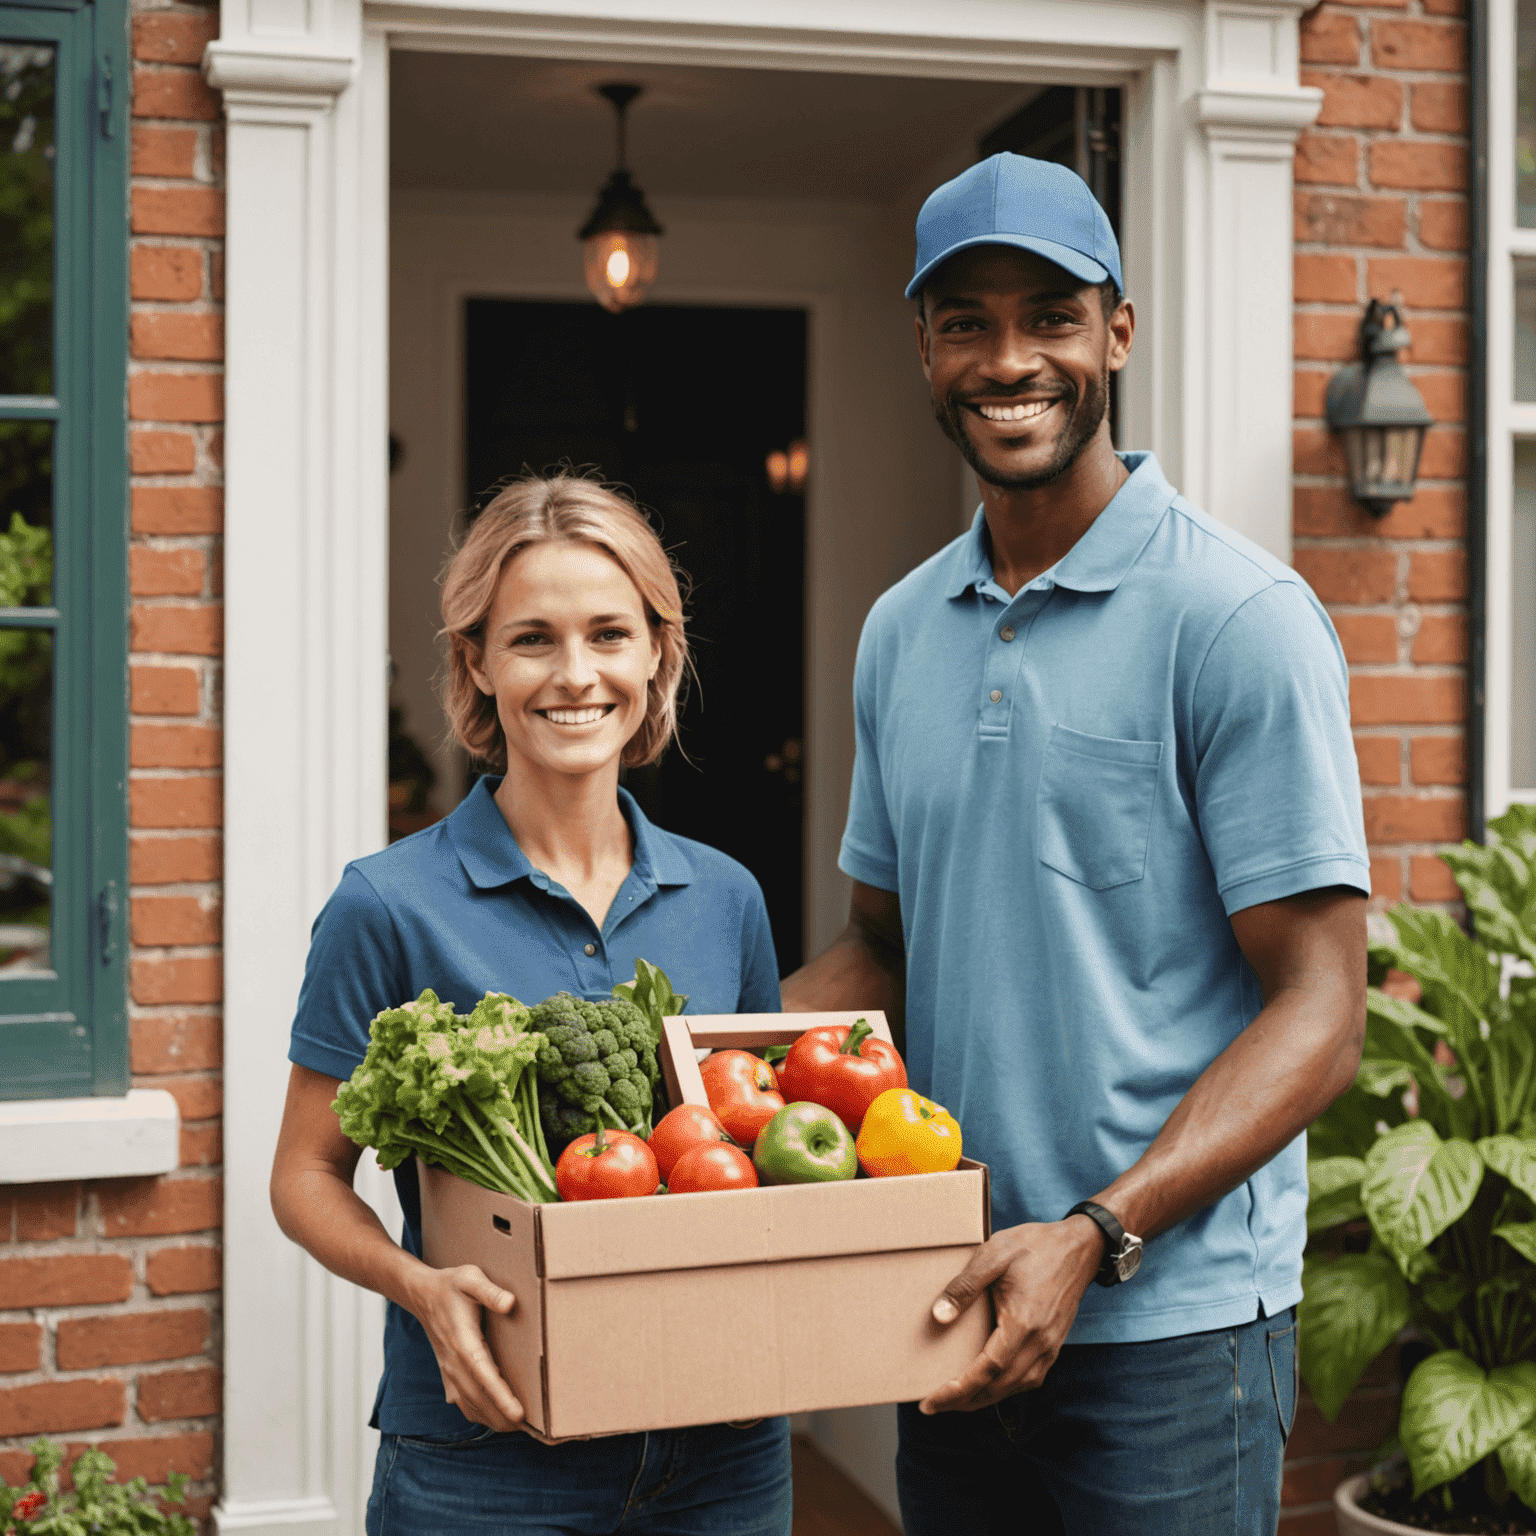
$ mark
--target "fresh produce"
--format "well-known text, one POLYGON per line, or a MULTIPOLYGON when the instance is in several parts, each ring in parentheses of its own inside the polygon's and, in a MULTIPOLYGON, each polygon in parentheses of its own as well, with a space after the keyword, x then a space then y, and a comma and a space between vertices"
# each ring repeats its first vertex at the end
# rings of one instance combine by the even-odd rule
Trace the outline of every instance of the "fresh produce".
POLYGON ((659 1032, 639 1006, 624 997, 589 1002, 562 991, 535 1006, 529 1013, 528 1028, 538 1032, 539 1106, 548 1143, 557 1149, 603 1125, 644 1138, 652 1131, 652 1107, 659 1074, 655 1053, 659 1032))
POLYGON ((510 995, 487 993, 468 1016, 460 1016, 428 988, 412 1003, 382 1012, 371 1022, 369 1051, 348 1082, 341 1085, 334 1106, 342 1132, 362 1146, 376 1148, 380 1167, 389 1171, 413 1155, 482 1186, 540 1204, 559 1198, 540 1119, 534 1065, 543 1039, 530 1031, 530 1011, 510 995))
POLYGON ((752 1160, 740 1149, 727 1142, 717 1142, 713 1144, 699 1144, 686 1151, 677 1161, 667 1182, 670 1194, 678 1194, 711 1190, 755 1188, 760 1182, 752 1160))
POLYGON ((762 1183, 773 1184, 828 1182, 854 1178, 858 1168, 854 1138, 838 1115, 824 1105, 803 1101, 787 1105, 772 1116, 756 1139, 752 1158, 762 1183))
POLYGON ((962 1152, 961 1128, 946 1109, 908 1089, 890 1089, 880 1095, 868 1108, 857 1141, 857 1159, 867 1174, 876 1177, 951 1171, 957 1166, 962 1152))
POLYGON ((789 1047, 787 1056, 777 1071, 779 1087, 787 1101, 807 1100, 824 1105, 837 1113, 851 1132, 857 1135, 869 1105, 883 1092, 907 1087, 907 1077, 903 1061, 892 1043, 875 1038, 868 1021, 860 1018, 853 1026, 825 1026, 807 1030, 789 1047))
POLYGON ((660 1180, 656 1160, 644 1141, 625 1131, 612 1131, 600 1125, 596 1133, 578 1137, 565 1148, 555 1168, 560 1199, 570 1201, 637 1197, 655 1194, 660 1180))
POLYGON ((774 1069, 759 1057, 743 1050, 728 1049, 713 1052, 699 1066, 709 1104, 733 1139, 746 1146, 752 1146, 761 1130, 786 1103, 778 1089, 774 1069))
POLYGON ((707 1147, 729 1142, 728 1135, 714 1111, 704 1106, 684 1104, 672 1110, 659 1121, 647 1142, 656 1158, 662 1181, 670 1184, 674 1164, 685 1154, 699 1147, 707 1147))
POLYGON ((660 1041, 665 1017, 682 1015, 689 1000, 688 995, 677 994, 665 972, 641 958, 636 958, 636 977, 632 982, 616 984, 612 989, 613 996, 631 1002, 641 1009, 653 1027, 656 1043, 660 1041))

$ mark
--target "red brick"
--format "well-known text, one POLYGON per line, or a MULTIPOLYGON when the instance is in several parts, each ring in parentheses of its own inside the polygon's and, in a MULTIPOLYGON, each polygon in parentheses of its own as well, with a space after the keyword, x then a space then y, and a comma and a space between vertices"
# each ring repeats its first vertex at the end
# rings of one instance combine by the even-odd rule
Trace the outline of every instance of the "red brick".
POLYGON ((1396 556, 1391 551, 1375 549, 1320 549, 1308 547, 1295 550, 1294 566, 1324 603, 1363 605, 1384 603, 1393 599, 1396 583, 1396 556))
POLYGON ((1349 472, 1341 438, 1328 427, 1301 427, 1293 430, 1293 468, 1295 473, 1324 476, 1345 476, 1349 472))
POLYGON ((1465 680, 1460 675, 1395 675, 1353 676, 1350 681, 1351 718, 1355 725, 1456 724, 1464 720, 1466 711, 1465 680))
POLYGON ((222 652, 222 608, 215 604, 192 606, 147 606, 135 604, 131 613, 132 649, 137 652, 214 656, 222 652))
POLYGON ((213 945, 221 942, 222 932, 221 907, 216 901, 193 896, 137 896, 131 901, 131 921, 132 941, 135 945, 153 947, 187 945, 213 945))
POLYGON ((1369 1458, 1352 1458, 1336 1457, 1321 1461, 1285 1462, 1281 1498, 1283 1507, 1331 1502, 1335 1487, 1349 1476, 1369 1468, 1369 1458))
POLYGON ((1410 332, 1413 342, 1402 360, 1411 363, 1434 364, 1463 364, 1467 361, 1468 345, 1467 323, 1463 320, 1431 319, 1421 315, 1411 317, 1410 332))
POLYGON ((1461 893, 1449 868, 1437 857, 1429 855, 1414 855, 1410 862, 1410 891, 1413 901, 1438 902, 1461 901, 1461 893))
POLYGON ((1394 856, 1372 855, 1370 861, 1370 876, 1372 896, 1393 903, 1401 898, 1401 859, 1394 856))
MULTIPOLYGON (((1337 1536, 1338 1528, 1333 1510, 1296 1512, 1282 1509, 1277 1529, 1277 1536, 1337 1536)), ((1354 3, 1354 0, 1343 0, 1343 3, 1354 3)))
POLYGON ((117 1465, 115 1481, 122 1482, 141 1476, 152 1486, 164 1486, 173 1470, 181 1472, 194 1481, 211 1476, 213 1468, 213 1435, 207 1431, 133 1439, 113 1439, 103 1444, 117 1465))
POLYGON ((1465 549, 1439 551, 1416 551, 1411 558, 1408 588, 1409 597, 1419 602, 1456 601, 1464 599, 1467 592, 1467 559, 1465 549))
POLYGON ((222 422, 224 413, 222 376, 215 374, 154 372, 140 372, 129 376, 129 414, 132 419, 159 422, 222 422))
POLYGON ((130 1067, 135 1076, 163 1075, 169 1073, 216 1069, 222 1064, 222 1021, 214 1014, 181 1014, 136 1018, 130 1024, 130 1067))
POLYGON ((200 65, 207 44, 218 35, 218 12, 160 12, 137 15, 132 24, 133 55, 137 59, 161 63, 200 65))
POLYGON ((0 1450, 0 1474, 11 1488, 18 1488, 30 1478, 32 1468, 35 1464, 35 1459, 29 1452, 0 1450))
POLYGON ((222 315, 198 313, 137 312, 130 317, 130 338, 132 355, 140 359, 190 361, 215 361, 223 359, 224 346, 222 315))
POLYGON ((216 467, 222 470, 224 466, 224 435, 222 430, 213 430, 207 436, 207 447, 210 459, 216 467))
POLYGON ((129 787, 130 825, 135 827, 177 829, 197 829, 219 827, 222 823, 222 778, 212 775, 172 778, 144 776, 131 778, 129 787))
POLYGON ((1294 236, 1297 242, 1338 246, 1368 246, 1397 249, 1404 245, 1406 233, 1406 203, 1403 199, 1350 196, 1339 193, 1299 193, 1295 194, 1295 221, 1294 236))
POLYGON ((1293 261, 1294 298, 1298 303, 1314 302, 1355 303, 1357 299, 1357 264, 1354 256, 1343 254, 1297 254, 1293 261))
POLYGON ((1469 125, 1466 86, 1460 83, 1438 82, 1419 82, 1412 85, 1410 100, 1410 121, 1415 129, 1425 132, 1465 133, 1469 125))
POLYGON ((131 1260, 124 1254, 114 1253, 58 1255, 32 1258, 0 1259, 0 1309, 11 1309, 111 1303, 128 1299, 133 1281, 131 1260))
POLYGON ((1418 843, 1456 841, 1466 835, 1465 803, 1462 797, 1436 797, 1404 795, 1366 795, 1363 801, 1367 841, 1373 845, 1402 842, 1418 843))
POLYGON ((196 300, 202 293, 203 275, 201 250, 186 246, 152 246, 135 243, 130 250, 130 292, 135 299, 183 302, 196 300))
POLYGON ((130 592, 136 596, 197 596, 202 593, 205 579, 205 556, 199 549, 158 549, 135 547, 130 550, 130 592))
POLYGON ((195 69, 135 69, 133 79, 133 117, 202 121, 216 121, 222 113, 220 97, 195 69))
POLYGON ((224 199, 222 191, 202 186, 167 188, 137 186, 131 192, 131 226, 134 234, 162 234, 218 237, 224 234, 224 199))
POLYGON ((180 1359, 204 1353, 211 1336, 211 1320, 204 1308, 184 1308, 175 1310, 112 1314, 61 1319, 56 1326, 56 1360, 60 1370, 88 1370, 108 1366, 180 1359))
POLYGON ((223 248, 218 248, 210 252, 210 291, 214 301, 223 302, 225 295, 225 265, 223 248))
POLYGON ((1461 201, 1444 201, 1423 199, 1418 203, 1418 230, 1420 242, 1426 247, 1437 250, 1466 250, 1469 244, 1469 220, 1468 205, 1461 201))
POLYGON ((126 1416, 125 1383, 117 1380, 47 1381, 0 1391, 0 1437, 17 1437, 115 1426, 123 1422, 126 1416))
POLYGON ((182 1168, 209 1167, 222 1164, 222 1126, 218 1123, 205 1126, 181 1126, 179 1130, 179 1149, 178 1166, 182 1168))
POLYGON ((191 473, 195 469, 196 451, 194 438, 186 432, 138 430, 130 433, 130 465, 132 473, 146 475, 191 473))
POLYGON ((1419 480, 1460 479, 1465 477, 1467 470, 1467 435, 1454 424, 1449 423, 1432 429, 1426 434, 1420 456, 1419 480))
POLYGON ((170 1371, 141 1375, 138 1380, 136 1404, 140 1418, 148 1422, 219 1415, 222 1407, 222 1386, 220 1372, 213 1366, 185 1370, 170 1371))
POLYGON ((1295 358, 1341 362, 1356 359, 1359 354, 1359 316, 1354 314, 1297 313, 1293 321, 1293 349, 1295 358))
POLYGON ((159 1079, 155 1086, 171 1093, 176 1100, 180 1116, 184 1121, 198 1122, 214 1118, 222 1113, 223 1103, 222 1081, 216 1076, 185 1076, 159 1079))
POLYGON ((1423 615, 1410 655, 1416 664, 1460 664, 1468 661, 1469 645, 1467 622, 1463 615, 1423 615))
POLYGON ((222 960, 215 957, 185 957, 173 959, 132 958, 130 962, 130 992, 134 1001, 145 1006, 181 1003, 214 1003, 222 1000, 222 960))
POLYGON ((1405 189, 1419 191, 1456 191, 1466 189, 1469 174, 1468 153, 1464 146, 1430 141, 1384 139, 1371 143, 1368 149, 1368 177, 1377 188, 1405 189))
POLYGON ((1303 15, 1300 25, 1301 61, 1306 64, 1358 64, 1360 48, 1360 29, 1354 17, 1318 5, 1303 15))
POLYGON ((1303 70, 1299 77, 1303 85, 1323 89, 1323 100, 1316 123, 1320 127, 1339 127, 1397 129, 1401 126, 1403 97, 1400 82, 1375 75, 1348 75, 1321 73, 1303 70))
POLYGON ((1362 783, 1374 785, 1399 785, 1402 781, 1400 743, 1397 737, 1367 737, 1355 736, 1355 745, 1362 783))
POLYGON ((188 1233, 220 1227, 222 1220, 222 1183, 217 1179, 195 1178, 179 1179, 155 1177, 103 1181, 97 1188, 104 1233, 109 1238, 188 1233))
POLYGON ((187 1294, 216 1291, 221 1285, 221 1252, 216 1248, 197 1246, 180 1246, 153 1251, 147 1256, 145 1268, 146 1282, 154 1295, 187 1294))
POLYGON ((1436 71, 1464 73, 1466 69, 1465 26, 1458 23, 1376 19, 1371 24, 1371 58, 1376 67, 1386 69, 1436 71))
POLYGON ((136 768, 217 768, 222 762, 222 730, 217 727, 185 725, 164 725, 134 724, 130 733, 130 764, 136 768))
POLYGON ((1393 663, 1397 661, 1398 638, 1394 618, 1384 614, 1333 614, 1332 620, 1347 659, 1352 665, 1393 663))
POLYGON ((1413 381, 1425 404, 1437 422, 1459 423, 1465 421, 1467 412, 1466 397, 1467 381, 1463 373, 1441 373, 1437 374, 1415 374, 1413 381))
POLYGON ((1457 16, 1464 15, 1466 8, 1464 0, 1422 0, 1422 11, 1428 15, 1442 15, 1457 16))
POLYGON ((1416 785, 1464 785, 1467 777, 1467 760, 1465 739, 1459 736, 1444 737, 1426 736, 1413 738, 1411 742, 1411 780, 1416 785))
POLYGON ((1368 1395, 1358 1393, 1347 1401, 1334 1424, 1326 1422, 1308 1395, 1300 1400, 1286 1449, 1288 1458, 1340 1452, 1370 1452, 1376 1449, 1388 1433, 1396 1432, 1398 1401, 1396 1394, 1368 1395))
POLYGON ((139 125, 135 124, 132 134, 132 173, 137 176, 177 179, 190 179, 194 176, 197 141, 196 129, 139 125))
POLYGON ((77 1182, 66 1182, 11 1186, 9 1193, 14 1209, 17 1241, 49 1241, 76 1235, 81 1187, 77 1182))
POLYGON ((196 715, 201 707, 201 686, 198 671, 192 666, 159 666, 144 664, 130 667, 130 709, 132 713, 146 715, 196 715))
POLYGON ((1294 163, 1294 179, 1296 183, 1355 186, 1358 179, 1356 142, 1352 137, 1303 133, 1297 140, 1294 163))
POLYGON ((136 533, 167 536, 219 533, 223 525, 223 490, 216 487, 181 486, 133 487, 131 495, 131 526, 136 533))
POLYGON ((1298 369, 1293 376, 1293 415, 1300 419, 1324 417, 1327 388, 1332 375, 1325 371, 1314 369, 1298 369))
POLYGON ((42 1326, 35 1322, 0 1322, 0 1373, 16 1373, 38 1370, 41 1363, 42 1326))
POLYGON ((1293 492, 1293 529, 1298 537, 1378 537, 1394 539, 1459 538, 1465 534, 1466 500, 1464 491, 1456 487, 1428 486, 1419 489, 1410 501, 1397 503, 1386 517, 1377 518, 1358 503, 1347 488, 1299 487, 1293 492))
POLYGON ((139 837, 130 838, 130 884, 143 885, 216 881, 222 877, 221 842, 216 836, 139 837))
POLYGON ((1467 264, 1463 259, 1401 257, 1372 257, 1367 264, 1367 289, 1373 295, 1385 299, 1398 290, 1407 305, 1415 309, 1462 309, 1467 304, 1467 264))

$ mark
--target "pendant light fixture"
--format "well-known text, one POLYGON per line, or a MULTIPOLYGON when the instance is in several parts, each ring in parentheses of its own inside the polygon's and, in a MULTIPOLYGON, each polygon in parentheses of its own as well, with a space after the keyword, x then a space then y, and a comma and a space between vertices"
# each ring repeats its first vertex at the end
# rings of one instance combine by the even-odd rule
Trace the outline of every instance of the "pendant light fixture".
POLYGON ((577 236, 584 242, 584 276, 591 293, 608 310, 617 313, 640 304, 657 276, 659 256, 659 236, 664 232, 646 205, 641 189, 632 182, 626 163, 626 110, 644 88, 633 84, 609 83, 595 89, 613 105, 617 116, 617 165, 599 194, 597 205, 577 236))

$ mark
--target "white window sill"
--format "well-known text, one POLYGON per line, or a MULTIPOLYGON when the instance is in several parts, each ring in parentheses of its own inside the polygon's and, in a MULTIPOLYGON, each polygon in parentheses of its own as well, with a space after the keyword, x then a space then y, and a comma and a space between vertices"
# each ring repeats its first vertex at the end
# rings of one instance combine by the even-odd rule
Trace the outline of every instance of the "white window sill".
POLYGON ((98 1097, 0 1102, 0 1184, 23 1183, 147 1175, 170 1171, 179 1163, 179 1114, 174 1097, 164 1090, 133 1089, 123 1098, 98 1097))

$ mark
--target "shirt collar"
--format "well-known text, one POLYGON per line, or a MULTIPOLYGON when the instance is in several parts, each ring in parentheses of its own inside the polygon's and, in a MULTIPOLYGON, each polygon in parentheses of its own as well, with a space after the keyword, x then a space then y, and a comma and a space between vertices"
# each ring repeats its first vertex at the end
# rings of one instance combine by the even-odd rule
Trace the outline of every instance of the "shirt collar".
MULTIPOLYGON (((1117 455, 1131 474, 1081 538, 1049 572, 1056 585, 1082 592, 1114 590, 1133 565, 1176 495, 1152 452, 1136 451, 1117 455)), ((985 513, 979 507, 969 534, 955 546, 945 596, 955 599, 994 580, 985 537, 985 513)))
MULTIPOLYGON (((531 876, 535 870, 515 839, 493 796, 502 779, 483 775, 458 807, 447 817, 446 828, 471 884, 480 889, 495 889, 531 876)), ((651 824, 627 789, 618 789, 619 805, 629 824, 634 842, 633 874, 653 887, 690 885, 694 877, 693 867, 678 840, 651 824)))

